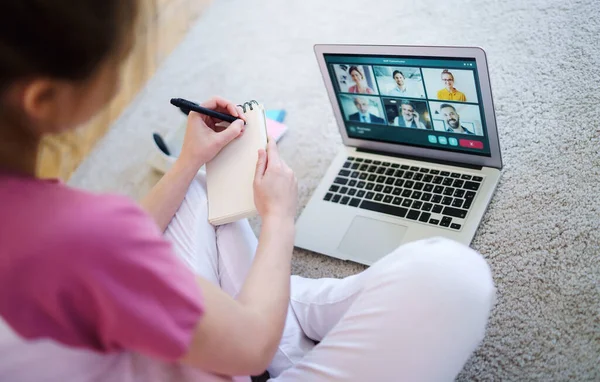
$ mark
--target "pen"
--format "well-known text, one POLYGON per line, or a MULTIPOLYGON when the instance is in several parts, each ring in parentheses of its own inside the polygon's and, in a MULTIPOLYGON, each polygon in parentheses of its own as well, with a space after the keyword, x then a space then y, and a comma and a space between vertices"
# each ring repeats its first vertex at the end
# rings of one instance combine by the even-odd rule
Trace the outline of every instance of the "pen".
POLYGON ((173 105, 180 108, 183 113, 188 114, 192 111, 222 120, 231 123, 239 118, 226 114, 222 113, 209 109, 203 107, 193 102, 180 98, 172 98, 169 102, 173 105))

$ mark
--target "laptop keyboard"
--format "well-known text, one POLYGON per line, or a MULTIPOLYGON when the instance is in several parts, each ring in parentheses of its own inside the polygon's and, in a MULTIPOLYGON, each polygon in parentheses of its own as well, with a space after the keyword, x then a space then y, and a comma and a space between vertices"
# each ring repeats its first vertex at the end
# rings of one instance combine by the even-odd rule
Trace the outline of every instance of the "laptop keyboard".
POLYGON ((422 167, 403 165, 360 158, 348 157, 325 196, 324 201, 342 204, 408 219, 431 225, 445 227, 454 230, 460 230, 484 178, 456 172, 443 171, 422 167))

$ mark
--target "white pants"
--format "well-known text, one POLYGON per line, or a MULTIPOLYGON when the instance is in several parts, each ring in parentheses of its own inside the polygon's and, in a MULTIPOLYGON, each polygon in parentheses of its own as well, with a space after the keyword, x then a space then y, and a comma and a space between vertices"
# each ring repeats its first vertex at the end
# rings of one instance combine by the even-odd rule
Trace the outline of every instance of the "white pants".
MULTIPOLYGON (((489 267, 479 254, 467 247, 446 239, 435 238, 403 245, 362 273, 342 279, 308 279, 295 276, 291 277, 291 297, 284 333, 278 350, 268 370, 275 381, 449 381, 454 379, 483 338, 488 317, 495 298, 495 291, 489 267), (316 347, 312 340, 320 342, 316 347)), ((166 231, 166 235, 174 244, 176 251, 195 272, 219 286, 234 298, 242 287, 257 247, 257 240, 246 220, 214 228, 207 220, 207 206, 204 179, 199 176, 192 184, 179 210, 166 231)))

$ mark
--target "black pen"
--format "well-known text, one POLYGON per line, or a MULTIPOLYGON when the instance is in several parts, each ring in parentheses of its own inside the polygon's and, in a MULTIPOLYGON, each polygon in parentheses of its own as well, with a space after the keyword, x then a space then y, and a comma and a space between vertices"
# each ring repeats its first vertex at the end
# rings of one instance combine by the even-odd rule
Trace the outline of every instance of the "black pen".
POLYGON ((201 106, 193 102, 180 98, 172 98, 169 102, 173 105, 180 108, 185 114, 189 114, 190 111, 192 111, 222 120, 231 123, 235 121, 240 118, 231 115, 218 112, 201 106))

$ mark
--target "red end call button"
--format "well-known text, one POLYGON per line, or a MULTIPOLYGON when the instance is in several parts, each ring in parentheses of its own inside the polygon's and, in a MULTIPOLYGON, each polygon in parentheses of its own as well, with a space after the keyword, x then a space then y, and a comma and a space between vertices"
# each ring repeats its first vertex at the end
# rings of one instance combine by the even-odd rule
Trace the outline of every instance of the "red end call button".
POLYGON ((471 140, 461 139, 460 138, 459 143, 461 147, 477 149, 483 149, 483 142, 479 141, 471 140))

